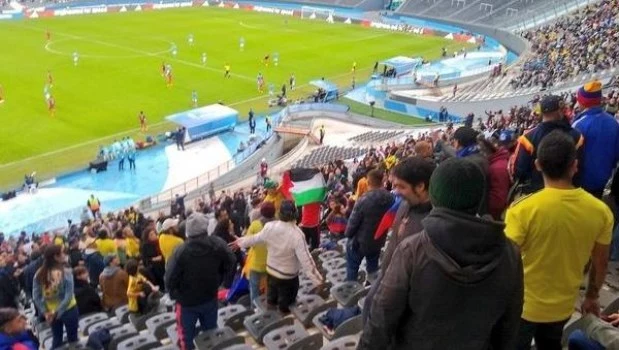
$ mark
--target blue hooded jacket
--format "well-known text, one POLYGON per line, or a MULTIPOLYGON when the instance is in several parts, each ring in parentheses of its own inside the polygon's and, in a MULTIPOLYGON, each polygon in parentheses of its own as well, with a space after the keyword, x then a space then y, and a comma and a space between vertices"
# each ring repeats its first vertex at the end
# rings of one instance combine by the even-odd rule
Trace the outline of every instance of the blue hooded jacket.
POLYGON ((38 342, 30 332, 25 331, 15 336, 10 336, 4 333, 0 333, 0 350, 13 350, 17 349, 21 350, 24 349, 33 350, 37 350, 39 346, 38 342), (18 345, 18 347, 14 348, 15 345, 18 345))
POLYGON ((579 115, 572 126, 581 132, 585 140, 584 144, 583 165, 578 169, 582 169, 581 180, 581 184, 582 188, 591 193, 601 195, 619 160, 619 123, 600 106, 586 109, 579 115))

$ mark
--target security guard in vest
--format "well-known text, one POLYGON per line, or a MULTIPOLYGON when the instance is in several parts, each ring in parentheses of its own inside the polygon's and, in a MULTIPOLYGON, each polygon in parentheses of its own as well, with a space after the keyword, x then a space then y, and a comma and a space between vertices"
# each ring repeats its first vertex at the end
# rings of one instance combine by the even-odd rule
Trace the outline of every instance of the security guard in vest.
POLYGON ((97 219, 97 217, 101 217, 100 209, 101 205, 99 200, 93 195, 95 194, 91 194, 91 195, 87 202, 87 205, 90 210, 92 214, 94 219, 97 219))

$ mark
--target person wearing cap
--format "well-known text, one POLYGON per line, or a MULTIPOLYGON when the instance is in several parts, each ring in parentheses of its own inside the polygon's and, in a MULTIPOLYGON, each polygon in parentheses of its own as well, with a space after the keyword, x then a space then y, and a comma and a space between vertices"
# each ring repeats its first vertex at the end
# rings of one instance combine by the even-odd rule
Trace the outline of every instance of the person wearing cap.
POLYGON ((267 279, 267 308, 276 309, 285 314, 290 313, 290 307, 295 303, 299 287, 299 273, 302 268, 315 285, 321 285, 323 280, 308 249, 303 232, 296 224, 297 216, 297 210, 293 201, 285 200, 281 204, 279 219, 265 224, 263 229, 256 235, 243 237, 230 244, 234 247, 247 248, 259 244, 265 244, 267 248, 267 259, 266 263, 267 279))
MULTIPOLYGON (((252 305, 254 305, 253 301, 257 300, 260 295, 260 286, 262 281, 266 281, 267 248, 265 244, 256 244, 249 250, 244 270, 247 270, 249 275, 248 279, 250 284, 250 298, 252 301, 252 305)), ((259 233, 267 223, 273 221, 275 216, 275 208, 272 202, 263 202, 259 210, 260 217, 253 221, 251 223, 245 236, 250 237, 259 233)))
POLYGON ((406 238, 398 244, 373 299, 369 315, 357 349, 457 349, 461 350, 498 349, 515 349, 523 299, 522 261, 516 246, 504 236, 504 224, 477 216, 478 209, 485 196, 485 176, 475 164, 460 158, 451 158, 440 164, 432 174, 429 184, 429 195, 433 208, 423 221, 423 231, 406 238))
POLYGON ((281 192, 279 188, 279 184, 275 181, 269 179, 264 182, 264 188, 268 191, 263 201, 264 202, 271 202, 274 204, 276 211, 276 216, 279 213, 282 201, 286 198, 284 196, 281 192))
MULTIPOLYGON (((581 149, 586 140, 577 129, 572 128, 563 114, 565 104, 561 96, 549 95, 542 98, 540 105, 542 116, 542 121, 535 127, 525 132, 518 139, 515 153, 512 159, 512 163, 510 167, 513 171, 512 175, 515 183, 515 187, 514 195, 526 195, 538 191, 544 187, 543 178, 541 173, 536 167, 534 163, 537 158, 537 150, 542 139, 551 132, 555 130, 560 130, 568 134, 575 142, 578 155, 578 159, 581 159, 581 149)), ((576 185, 578 185, 578 174, 574 180, 576 185)))
POLYGON ((105 267, 99 278, 102 295, 102 305, 108 311, 128 303, 127 293, 129 277, 126 271, 120 267, 120 258, 116 255, 109 255, 104 258, 105 267))
POLYGON ((177 329, 179 337, 178 345, 181 350, 194 349, 193 339, 198 332, 196 328, 196 321, 200 321, 200 331, 205 331, 217 328, 217 314, 218 306, 217 295, 218 289, 224 279, 236 265, 236 257, 223 240, 215 236, 209 236, 207 230, 208 220, 204 214, 198 213, 192 213, 186 220, 186 230, 187 240, 175 249, 167 263, 165 275, 165 284, 170 294, 171 299, 176 301, 177 329))
POLYGON ((561 349, 563 328, 574 312, 574 303, 578 298, 585 267, 590 260, 589 281, 581 309, 582 314, 600 315, 599 292, 605 280, 613 220, 613 214, 607 205, 582 189, 574 186, 572 179, 578 169, 576 146, 572 136, 560 130, 555 130, 543 138, 537 151, 536 167, 542 172, 545 188, 512 204, 506 214, 505 235, 520 247, 524 269, 524 307, 520 324, 518 349, 530 349, 533 337, 538 349, 561 349))
POLYGON ((31 331, 27 329, 27 319, 15 308, 0 308, 0 349, 13 350, 35 350, 39 349, 39 343, 37 339, 31 331))
POLYGON ((581 168, 580 184, 586 191, 601 199, 605 187, 612 175, 613 171, 616 167, 619 160, 619 125, 613 116, 606 112, 602 106, 602 84, 597 80, 586 84, 578 90, 577 98, 578 104, 583 110, 576 118, 573 127, 582 133, 585 139, 581 168))
POLYGON ((178 237, 178 226, 179 220, 177 219, 169 218, 164 220, 158 240, 159 240, 159 246, 165 263, 167 262, 176 247, 177 247, 184 242, 182 238, 178 237))

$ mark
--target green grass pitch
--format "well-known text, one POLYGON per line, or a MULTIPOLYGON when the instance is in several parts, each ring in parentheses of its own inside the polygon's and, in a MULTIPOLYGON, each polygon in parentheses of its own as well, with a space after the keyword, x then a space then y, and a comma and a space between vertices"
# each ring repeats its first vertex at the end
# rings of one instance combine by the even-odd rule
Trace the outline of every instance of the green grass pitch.
POLYGON ((163 119, 167 115, 191 108, 191 90, 197 90, 200 105, 215 103, 220 100, 238 109, 244 117, 250 107, 260 111, 266 111, 266 96, 257 92, 256 76, 261 71, 268 83, 274 83, 277 92, 293 72, 300 88, 296 94, 304 94, 312 90, 303 86, 310 80, 322 77, 334 80, 342 86, 350 86, 352 62, 357 61, 357 83, 366 80, 375 61, 398 55, 421 56, 432 59, 439 56, 441 47, 458 48, 462 45, 434 37, 424 37, 348 25, 221 8, 188 8, 160 11, 123 13, 0 22, 0 80, 6 101, 0 105, 0 188, 19 183, 25 173, 36 169, 42 177, 82 166, 95 155, 98 146, 124 134, 139 137, 137 112, 144 110, 151 128, 149 134, 168 128, 163 119), (54 79, 52 93, 56 101, 56 115, 52 119, 49 115, 43 92, 49 69, 54 79), (174 85, 168 89, 161 74, 162 61, 173 65, 174 85), (280 59, 279 66, 264 67, 261 57, 278 52, 280 59), (229 62, 233 76, 229 79, 223 79, 223 65, 229 62), (174 59, 169 51, 173 42, 178 48, 178 54, 174 59), (79 52, 79 65, 73 66, 72 52, 79 52), (243 36, 246 48, 240 53, 239 40, 243 36), (193 34, 195 41, 193 47, 188 44, 188 34, 193 34), (207 55, 207 65, 201 64, 201 55, 204 51, 207 55), (48 29, 51 34, 51 42, 45 41, 48 29))

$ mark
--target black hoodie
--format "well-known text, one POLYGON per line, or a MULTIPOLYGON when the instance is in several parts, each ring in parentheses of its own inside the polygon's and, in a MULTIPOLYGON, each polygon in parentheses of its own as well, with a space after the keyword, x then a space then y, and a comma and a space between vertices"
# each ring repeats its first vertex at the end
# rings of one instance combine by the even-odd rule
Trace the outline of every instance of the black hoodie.
POLYGON ((399 244, 373 301, 368 322, 365 327, 358 349, 457 349, 462 350, 515 349, 523 301, 523 274, 521 257, 515 245, 504 236, 504 224, 441 208, 436 208, 422 221, 425 229, 422 233, 407 238, 399 244))
POLYGON ((214 236, 202 236, 200 237, 190 238, 185 242, 175 249, 166 266, 165 281, 166 288, 170 291, 171 298, 184 306, 197 306, 216 299, 218 287, 223 280, 235 266, 236 262, 235 256, 222 239, 214 236))

